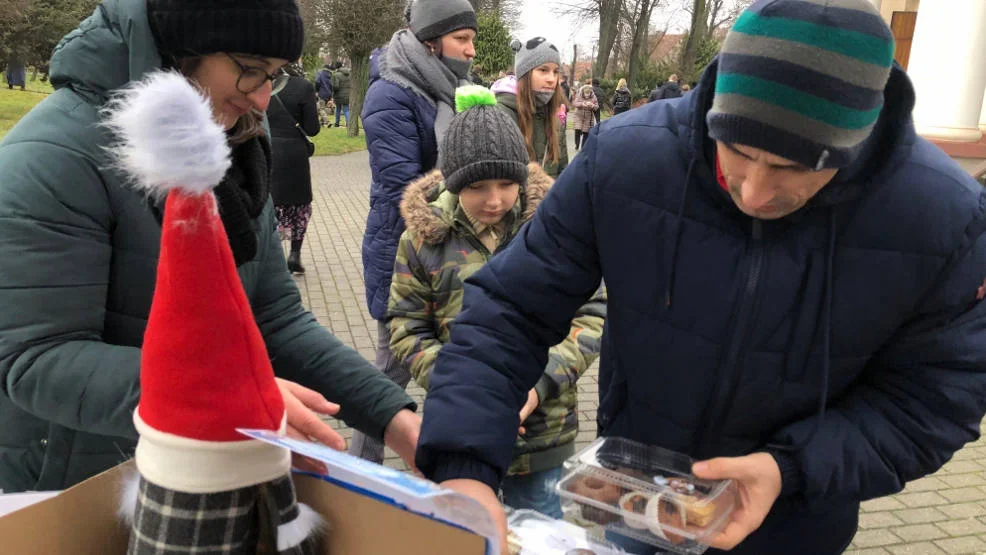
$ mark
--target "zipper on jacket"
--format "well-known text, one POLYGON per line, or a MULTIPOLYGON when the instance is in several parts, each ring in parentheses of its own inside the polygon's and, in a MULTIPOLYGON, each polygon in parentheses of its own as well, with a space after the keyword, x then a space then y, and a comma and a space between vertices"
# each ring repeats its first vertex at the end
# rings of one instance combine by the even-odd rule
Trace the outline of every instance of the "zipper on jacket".
POLYGON ((714 386, 710 402, 707 406, 707 411, 716 411, 710 414, 698 431, 694 446, 696 455, 703 458, 714 454, 707 452, 708 439, 718 433, 727 416, 732 404, 730 396, 743 373, 745 354, 744 343, 752 324, 750 320, 763 267, 764 251, 762 236, 762 221, 753 218, 751 228, 751 258, 739 310, 728 345, 720 362, 719 367, 724 369, 714 386))

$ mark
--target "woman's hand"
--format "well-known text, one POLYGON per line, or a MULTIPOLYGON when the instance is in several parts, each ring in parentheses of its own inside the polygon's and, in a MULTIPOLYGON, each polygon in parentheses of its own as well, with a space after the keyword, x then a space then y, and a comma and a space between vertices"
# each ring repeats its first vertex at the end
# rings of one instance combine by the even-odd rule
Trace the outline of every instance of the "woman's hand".
MULTIPOLYGON (((340 409, 339 405, 328 401, 320 394, 291 381, 275 378, 283 398, 287 417, 287 435, 292 438, 306 441, 315 440, 336 450, 344 450, 347 442, 319 415, 335 416, 340 409)), ((323 463, 292 453, 292 464, 296 469, 322 474, 327 470, 323 463)))

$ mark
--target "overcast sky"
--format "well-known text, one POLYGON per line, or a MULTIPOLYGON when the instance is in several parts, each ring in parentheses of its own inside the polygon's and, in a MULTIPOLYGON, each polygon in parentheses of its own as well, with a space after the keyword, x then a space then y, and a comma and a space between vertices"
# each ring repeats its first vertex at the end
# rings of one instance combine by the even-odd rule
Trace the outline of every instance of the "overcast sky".
MULTIPOLYGON (((598 20, 579 26, 573 18, 566 18, 556 15, 553 10, 561 5, 577 3, 585 0, 525 0, 520 19, 520 28, 515 31, 518 39, 525 40, 537 36, 543 36, 559 48, 565 62, 570 63, 574 44, 579 44, 580 53, 591 53, 592 48, 598 34, 598 20)), ((684 31, 689 25, 688 14, 677 8, 681 4, 681 0, 665 0, 664 4, 671 7, 655 12, 651 26, 661 29, 670 21, 670 31, 684 31)))

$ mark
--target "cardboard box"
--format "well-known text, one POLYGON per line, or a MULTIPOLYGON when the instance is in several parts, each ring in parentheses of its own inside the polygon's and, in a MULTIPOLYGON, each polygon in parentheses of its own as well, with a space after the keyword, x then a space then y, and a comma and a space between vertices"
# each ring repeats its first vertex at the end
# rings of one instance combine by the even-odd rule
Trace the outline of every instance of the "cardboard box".
MULTIPOLYGON (((430 482, 312 444, 251 433, 259 439, 284 445, 325 462, 330 471, 322 478, 298 473, 293 476, 299 499, 320 513, 330 526, 322 539, 319 552, 326 555, 383 555, 393 553, 420 555, 443 553, 482 555, 497 552, 495 536, 489 536, 492 523, 487 514, 475 512, 479 505, 471 499, 442 489, 430 482)), ((47 499, 45 494, 25 501, 41 500, 0 517, 0 552, 12 555, 125 555, 129 531, 118 518, 121 479, 136 470, 131 460, 47 499)), ((13 496, 0 496, 0 504, 24 504, 25 498, 18 494, 13 496)))

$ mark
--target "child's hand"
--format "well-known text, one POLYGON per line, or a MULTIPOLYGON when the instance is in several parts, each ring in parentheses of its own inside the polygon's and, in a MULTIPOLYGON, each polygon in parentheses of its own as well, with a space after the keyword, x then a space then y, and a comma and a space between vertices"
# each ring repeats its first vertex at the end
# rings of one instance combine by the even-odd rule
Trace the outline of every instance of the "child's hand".
MULTIPOLYGON (((533 411, 539 406, 540 400, 534 388, 529 391, 529 392, 527 401, 520 411, 520 423, 523 424, 533 411)), ((525 426, 521 425, 518 432, 522 435, 526 433, 525 426)))

